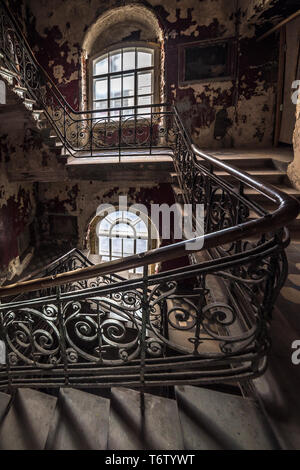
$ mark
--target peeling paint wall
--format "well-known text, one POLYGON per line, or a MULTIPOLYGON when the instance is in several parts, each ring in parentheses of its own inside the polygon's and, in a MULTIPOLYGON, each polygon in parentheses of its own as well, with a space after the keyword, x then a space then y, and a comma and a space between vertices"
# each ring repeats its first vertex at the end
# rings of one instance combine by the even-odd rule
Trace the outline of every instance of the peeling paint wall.
POLYGON ((34 185, 30 183, 11 183, 8 179, 6 170, 7 162, 12 160, 15 153, 16 145, 5 135, 1 135, 0 138, 0 284, 7 279, 12 279, 15 274, 20 274, 22 269, 20 257, 18 239, 33 220, 36 206, 35 200, 34 185))
POLYGON ((244 10, 245 20, 247 22, 251 21, 253 22, 259 18, 264 12, 278 3, 278 0, 240 0, 239 4, 242 8, 244 10))
POLYGON ((39 183, 39 200, 40 204, 39 215, 44 220, 44 236, 46 240, 52 229, 48 225, 48 221, 49 215, 69 215, 77 218, 78 247, 84 247, 87 230, 89 223, 96 214, 97 209, 100 204, 112 204, 117 207, 119 200, 119 196, 124 195, 128 196, 128 206, 135 203, 144 205, 150 208, 151 203, 161 204, 166 203, 171 205, 175 203, 174 196, 170 184, 153 182, 136 184, 135 182, 131 185, 120 182, 115 182, 115 185, 109 182, 105 183, 100 181, 82 181, 76 180, 65 183, 63 182, 52 184, 39 183))
POLYGON ((38 222, 36 218, 36 206, 37 186, 34 182, 36 175, 40 177, 46 174, 47 178, 53 174, 57 178, 60 167, 56 157, 49 150, 43 141, 40 131, 35 126, 35 122, 30 112, 25 108, 21 98, 10 90, 6 84, 6 105, 1 105, 0 136, 0 285, 7 279, 12 279, 15 274, 19 275, 29 261, 30 253, 21 251, 24 244, 23 240, 31 236, 30 244, 32 249, 38 240, 38 222))
POLYGON ((288 170, 288 175, 294 187, 300 190, 300 98, 298 101, 296 112, 296 123, 293 140, 294 152, 294 158, 293 162, 289 165, 288 170))
MULTIPOLYGON (((274 109, 277 53, 274 38, 257 46, 255 24, 249 24, 249 19, 258 13, 262 14, 273 5, 275 0, 254 0, 250 2, 231 0, 163 0, 150 0, 149 2, 137 1, 125 4, 146 5, 156 15, 164 33, 166 64, 165 68, 166 92, 168 100, 175 102, 195 141, 205 148, 253 146, 266 146, 272 143, 274 120, 274 109), (239 38, 236 50, 236 76, 227 81, 209 81, 181 87, 178 82, 178 46, 196 41, 231 37, 239 38), (222 127, 221 135, 217 130, 222 127)), ((95 0, 44 0, 37 2, 33 0, 27 0, 27 27, 29 39, 40 62, 49 72, 55 80, 64 96, 75 109, 79 108, 81 101, 81 52, 86 33, 101 15, 113 8, 123 6, 124 2, 113 0, 102 2, 95 0)), ((138 39, 133 30, 122 24, 129 39, 138 39)), ((110 37, 104 36, 97 46, 107 45, 110 37)), ((111 30, 111 43, 116 42, 116 36, 111 30)))
MULTIPOLYGON (((111 204, 118 209, 119 200, 119 196, 127 196, 128 200, 128 208, 133 204, 141 204, 145 205, 148 211, 148 215, 151 216, 151 204, 161 204, 165 203, 171 206, 175 203, 174 194, 169 183, 152 183, 154 182, 128 185, 121 182, 116 182, 114 187, 111 183, 105 183, 97 181, 74 181, 67 183, 56 183, 55 185, 43 184, 39 184, 39 204, 38 215, 43 232, 42 235, 44 242, 50 242, 53 236, 52 233, 51 220, 55 217, 59 216, 64 217, 74 217, 76 222, 76 229, 77 239, 68 235, 60 237, 55 233, 56 242, 64 245, 71 249, 76 246, 82 249, 87 247, 86 239, 89 225, 92 220, 96 215, 97 209, 101 204, 111 204)), ((164 264, 164 269, 175 267, 188 264, 188 260, 184 258, 180 260, 175 260, 164 264)), ((175 242, 171 232, 171 240, 163 240, 161 245, 165 245, 175 242)), ((162 235, 160 226, 159 234, 162 235)))

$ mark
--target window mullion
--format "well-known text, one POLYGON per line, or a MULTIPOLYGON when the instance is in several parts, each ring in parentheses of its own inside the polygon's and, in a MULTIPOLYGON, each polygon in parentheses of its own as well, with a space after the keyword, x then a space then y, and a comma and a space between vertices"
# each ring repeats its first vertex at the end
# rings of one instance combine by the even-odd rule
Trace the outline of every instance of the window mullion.
POLYGON ((111 262, 112 260, 112 239, 110 235, 109 242, 109 258, 111 262))

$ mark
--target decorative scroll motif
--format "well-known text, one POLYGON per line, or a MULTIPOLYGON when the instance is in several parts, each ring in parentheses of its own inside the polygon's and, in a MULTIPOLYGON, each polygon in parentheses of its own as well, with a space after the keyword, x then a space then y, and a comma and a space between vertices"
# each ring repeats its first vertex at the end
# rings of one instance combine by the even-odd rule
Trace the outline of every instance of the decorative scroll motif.
POLYGON ((201 287, 196 296, 194 292, 181 294, 176 281, 164 280, 148 289, 146 305, 144 302, 142 289, 133 287, 127 288, 125 281, 108 290, 105 286, 95 288, 81 296, 83 291, 61 293, 47 302, 45 298, 32 304, 23 301, 12 307, 3 305, 0 310, 2 338, 7 346, 7 356, 10 367, 28 365, 43 369, 51 369, 63 364, 67 368, 72 364, 90 363, 111 366, 118 366, 140 360, 143 346, 147 358, 166 357, 179 353, 184 355, 192 354, 208 358, 213 357, 225 358, 255 351, 258 355, 266 352, 269 344, 268 330, 269 314, 273 301, 268 292, 271 284, 273 289, 277 289, 282 283, 282 265, 287 261, 282 257, 261 258, 255 269, 251 262, 241 265, 234 276, 231 270, 217 271, 216 275, 222 278, 225 282, 234 283, 228 303, 212 301, 210 291, 206 284, 206 276, 202 276, 201 287), (146 325, 146 341, 142 343, 142 327, 145 314, 147 318, 146 325), (243 300, 238 307, 232 300, 242 296, 243 300))
MULTIPOLYGON (((81 251, 77 249, 73 249, 68 253, 32 275, 31 279, 49 276, 55 276, 62 273, 73 271, 77 269, 93 266, 93 264, 89 259, 85 257, 81 251)), ((109 285, 110 283, 117 282, 124 280, 121 276, 115 275, 109 275, 81 281, 78 281, 63 285, 60 289, 60 292, 71 292, 79 290, 109 285)), ((56 289, 46 289, 35 292, 25 293, 17 297, 18 301, 23 300, 35 299, 52 295, 56 295, 57 291, 56 289)), ((8 299, 11 301, 16 299, 8 299)))

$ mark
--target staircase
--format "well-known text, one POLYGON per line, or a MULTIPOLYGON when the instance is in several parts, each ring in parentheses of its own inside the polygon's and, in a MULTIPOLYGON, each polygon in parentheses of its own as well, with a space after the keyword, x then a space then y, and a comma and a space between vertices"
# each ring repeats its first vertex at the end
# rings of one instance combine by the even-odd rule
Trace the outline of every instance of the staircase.
POLYGON ((43 270, 15 284, 0 288, 0 449, 151 449, 155 450, 214 449, 277 449, 278 444, 256 401, 235 394, 241 385, 265 373, 270 342, 269 334, 273 308, 288 271, 285 249, 289 242, 287 227, 299 214, 298 192, 287 186, 286 173, 267 158, 244 159, 226 154, 212 156, 204 153, 192 143, 175 107, 162 104, 153 105, 147 125, 142 121, 128 124, 122 115, 117 122, 109 119, 97 120, 93 111, 76 112, 68 104, 55 85, 39 65, 6 5, 0 0, 1 27, 10 33, 0 36, 0 74, 31 114, 41 133, 63 162, 70 158, 95 158, 169 154, 172 159, 176 181, 174 189, 177 198, 192 205, 203 204, 205 235, 113 262, 93 265, 75 249, 43 270), (149 266, 186 256, 188 252, 195 264, 150 275, 149 266), (143 266, 143 278, 124 280, 117 273, 143 266), (234 167, 232 163, 248 168, 250 175, 234 167), (256 176, 276 184, 276 188, 258 180, 256 176), (231 387, 232 393, 222 393, 222 387, 231 387), (194 242, 202 242, 201 249, 194 242), (167 397, 161 392, 168 389, 167 397))
POLYGON ((204 389, 188 386, 174 388, 174 398, 172 399, 125 388, 113 388, 105 397, 91 393, 70 388, 61 388, 56 395, 24 388, 19 390, 12 396, 0 393, 0 450, 165 450, 217 450, 221 449, 260 450, 278 449, 278 445, 263 415, 253 400, 204 389))
MULTIPOLYGON (((287 175, 287 168, 293 159, 293 151, 285 148, 264 149, 252 150, 253 149, 234 150, 210 151, 210 154, 217 158, 221 161, 242 170, 246 172, 257 180, 274 186, 280 191, 298 200, 300 205, 300 191, 293 187, 287 175)), ((274 210, 275 204, 270 201, 266 201, 263 195, 259 193, 253 188, 245 188, 244 195, 251 201, 262 207, 269 212, 274 210)), ((173 192, 176 200, 179 204, 183 204, 183 194, 178 179, 178 174, 174 171, 171 175, 173 192)), ((298 239, 300 234, 300 213, 296 219, 291 222, 288 227, 291 232, 293 239, 298 239)), ((217 170, 214 173, 217 177, 222 178, 227 184, 234 184, 234 177, 225 171, 217 170)), ((259 216, 255 211, 250 211, 249 218, 252 220, 257 220, 259 216)))
POLYGON ((10 104, 0 105, 1 112, 6 114, 9 112, 21 109, 22 105, 24 110, 29 118, 33 128, 40 132, 43 137, 45 144, 48 145, 49 149, 57 155, 60 162, 65 162, 64 153, 62 150, 62 145, 58 145, 57 141, 49 136, 54 133, 45 115, 44 110, 39 109, 37 101, 28 97, 29 96, 28 89, 24 86, 20 85, 20 79, 17 73, 10 69, 7 69, 1 60, 1 53, 0 55, 0 79, 3 79, 7 86, 7 97, 9 97, 11 93, 15 95, 14 100, 13 100, 15 104, 13 108, 8 105, 10 104))

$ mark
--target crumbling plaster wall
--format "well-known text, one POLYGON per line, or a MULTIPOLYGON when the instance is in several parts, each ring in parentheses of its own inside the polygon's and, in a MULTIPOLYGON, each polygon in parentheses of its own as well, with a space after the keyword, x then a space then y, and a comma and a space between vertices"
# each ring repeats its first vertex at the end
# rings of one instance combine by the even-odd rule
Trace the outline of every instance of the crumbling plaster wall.
POLYGON ((294 158, 293 162, 289 165, 288 170, 288 175, 292 183, 296 188, 300 190, 300 99, 299 97, 296 112, 296 124, 293 138, 294 154, 294 158))
POLYGON ((261 15, 262 15, 269 9, 277 4, 278 4, 278 0, 239 0, 239 4, 242 9, 244 10, 245 14, 245 21, 247 22, 251 21, 253 22, 258 20, 261 15))
POLYGON ((7 279, 12 279, 15 274, 20 274, 23 268, 19 255, 19 250, 18 239, 27 226, 32 222, 34 218, 36 205, 34 185, 31 183, 24 183, 10 182, 7 173, 7 165, 16 155, 16 143, 11 140, 7 134, 1 134, 0 137, 0 285, 7 279))
MULTIPOLYGON (((124 4, 144 4, 155 13, 164 32, 166 61, 165 72, 167 100, 176 102, 181 114, 195 141, 205 148, 223 147, 262 146, 270 145, 272 141, 274 114, 274 85, 276 81, 276 44, 273 39, 257 45, 255 34, 255 25, 249 25, 247 20, 257 12, 265 10, 272 1, 254 0, 250 2, 231 0, 163 0, 149 0, 149 2, 137 1, 124 4), (178 46, 186 43, 210 39, 234 37, 237 33, 239 38, 236 56, 237 62, 237 73, 233 80, 196 83, 192 85, 180 86, 178 82, 178 46), (240 14, 241 23, 237 22, 236 12, 240 14)), ((38 2, 34 0, 26 0, 27 8, 27 28, 29 40, 39 60, 57 82, 61 91, 72 106, 78 109, 81 99, 80 95, 81 75, 81 58, 82 46, 87 32, 100 16, 112 8, 124 5, 120 0, 109 0, 102 2, 95 0, 42 0, 38 2)), ((110 41, 115 42, 113 33, 110 41)), ((126 29, 124 35, 129 36, 126 29)), ((132 38, 138 37, 138 32, 132 38)))
MULTIPOLYGON (((75 244, 78 248, 83 249, 87 248, 87 238, 89 225, 96 215, 98 207, 102 204, 112 204, 118 211, 119 199, 120 196, 127 196, 128 208, 133 204, 143 204, 146 208, 148 212, 148 216, 151 217, 151 204, 167 204, 171 206, 175 203, 174 194, 169 183, 160 183, 156 182, 127 184, 122 182, 108 183, 97 181, 83 181, 76 180, 66 183, 63 182, 52 185, 39 183, 39 201, 38 216, 43 232, 42 236, 45 243, 53 239, 52 228, 49 224, 51 221, 51 216, 72 216, 76 218, 77 226, 77 240, 69 238, 60 238, 55 234, 56 243, 60 243, 69 248, 73 248, 75 244)), ((180 260, 176 260, 164 263, 163 268, 165 269, 188 264, 187 257, 180 260)), ((171 240, 162 240, 162 245, 166 245, 175 241, 171 232, 171 240)), ((159 227, 159 233, 161 238, 161 227, 159 227)))
POLYGON ((20 252, 19 239, 33 222, 36 226, 36 238, 30 242, 32 247, 38 240, 38 221, 36 217, 37 195, 37 187, 34 181, 42 177, 57 178, 58 173, 63 177, 61 167, 55 155, 51 153, 43 141, 40 131, 36 127, 35 121, 32 116, 30 111, 26 109, 20 97, 11 91, 10 87, 6 84, 6 105, 1 105, 0 136, 0 284, 7 279, 12 279, 15 275, 19 275, 26 266, 30 260, 30 255, 20 258, 20 252))
POLYGON ((161 204, 166 203, 171 205, 175 203, 174 196, 170 184, 154 182, 144 183, 145 182, 137 183, 135 182, 131 185, 127 183, 117 182, 85 181, 74 180, 67 182, 61 182, 53 184, 39 183, 39 215, 43 222, 45 240, 51 232, 51 227, 48 226, 48 215, 68 215, 77 217, 78 247, 85 248, 85 239, 90 221, 95 217, 98 207, 102 204, 111 204, 118 208, 119 200, 119 196, 127 196, 128 200, 128 207, 132 204, 143 204, 150 210, 151 203, 161 204))

